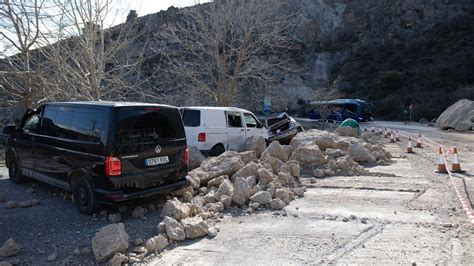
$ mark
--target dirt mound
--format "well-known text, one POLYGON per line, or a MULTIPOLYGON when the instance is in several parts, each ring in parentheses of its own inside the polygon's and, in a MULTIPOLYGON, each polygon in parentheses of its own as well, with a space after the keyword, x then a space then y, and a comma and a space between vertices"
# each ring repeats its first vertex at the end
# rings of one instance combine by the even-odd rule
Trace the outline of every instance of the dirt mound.
POLYGON ((468 131, 474 129, 474 102, 467 99, 462 99, 457 102, 449 107, 438 117, 437 122, 440 128, 444 130, 450 129, 454 129, 457 131, 468 131))

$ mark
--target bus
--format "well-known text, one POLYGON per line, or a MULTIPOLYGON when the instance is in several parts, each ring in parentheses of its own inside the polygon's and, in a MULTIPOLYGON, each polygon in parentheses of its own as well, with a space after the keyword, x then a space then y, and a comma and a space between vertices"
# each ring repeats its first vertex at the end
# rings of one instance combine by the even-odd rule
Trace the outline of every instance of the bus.
POLYGON ((335 121, 338 122, 343 121, 346 119, 351 118, 359 122, 366 122, 373 121, 372 111, 370 105, 366 102, 362 100, 358 99, 334 99, 336 100, 324 101, 314 101, 310 103, 311 107, 308 115, 310 119, 319 120, 335 121))

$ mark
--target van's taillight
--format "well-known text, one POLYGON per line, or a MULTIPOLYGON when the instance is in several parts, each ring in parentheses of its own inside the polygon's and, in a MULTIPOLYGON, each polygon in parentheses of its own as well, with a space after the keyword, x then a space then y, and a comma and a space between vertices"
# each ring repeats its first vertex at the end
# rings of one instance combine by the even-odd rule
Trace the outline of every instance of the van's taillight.
POLYGON ((198 136, 198 142, 206 142, 206 133, 199 133, 198 136))
POLYGON ((186 147, 184 157, 185 165, 189 165, 189 152, 188 147, 186 147))
POLYGON ((106 176, 120 176, 121 174, 121 162, 119 158, 115 157, 106 157, 105 162, 105 172, 106 176))

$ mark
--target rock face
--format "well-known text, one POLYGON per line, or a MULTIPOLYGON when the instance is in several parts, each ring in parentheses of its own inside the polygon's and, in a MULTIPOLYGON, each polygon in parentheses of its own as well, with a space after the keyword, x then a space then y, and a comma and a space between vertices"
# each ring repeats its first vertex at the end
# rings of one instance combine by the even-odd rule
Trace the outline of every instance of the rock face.
POLYGON ((245 150, 248 151, 254 151, 257 157, 260 158, 262 154, 266 147, 266 143, 265 138, 264 138, 260 136, 256 137, 257 136, 252 136, 248 138, 247 139, 245 143, 245 150))
POLYGON ((374 162, 377 160, 376 159, 369 150, 362 145, 358 143, 353 143, 349 145, 348 152, 349 156, 351 156, 353 160, 359 163, 369 163, 374 162))
POLYGON ((168 216, 180 221, 180 220, 188 217, 190 212, 190 209, 188 205, 181 202, 177 199, 176 198, 172 200, 168 200, 165 204, 161 213, 162 216, 168 216))
POLYGON ((8 239, 3 245, 0 249, 0 257, 8 257, 13 256, 20 252, 21 248, 22 247, 18 244, 12 239, 8 239))
POLYGON ((110 258, 117 253, 122 253, 126 251, 129 245, 129 237, 126 231, 123 222, 118 224, 111 224, 101 228, 95 235, 92 240, 92 244, 93 252, 95 257, 98 262, 105 262, 110 258))
POLYGON ((206 223, 201 217, 197 216, 196 217, 188 218, 185 219, 181 222, 183 226, 186 233, 187 238, 192 239, 207 235, 208 234, 207 229, 208 229, 208 225, 206 223))
POLYGON ((189 167, 188 165, 189 170, 192 170, 199 167, 204 160, 206 159, 204 155, 194 146, 190 146, 188 147, 189 155, 189 167))
POLYGON ((437 122, 440 128, 444 130, 449 129, 454 129, 457 131, 468 131, 474 129, 474 102, 467 99, 462 99, 457 102, 449 107, 438 117, 437 122))

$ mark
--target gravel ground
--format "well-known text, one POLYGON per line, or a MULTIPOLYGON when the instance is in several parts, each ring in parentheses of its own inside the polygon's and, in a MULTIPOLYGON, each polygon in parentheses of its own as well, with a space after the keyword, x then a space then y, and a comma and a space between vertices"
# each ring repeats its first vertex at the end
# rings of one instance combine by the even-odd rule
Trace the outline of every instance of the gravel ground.
MULTIPOLYGON (((469 223, 446 176, 434 174, 434 156, 428 149, 417 150, 418 154, 406 156, 403 152, 405 142, 387 146, 395 157, 391 165, 371 167, 368 175, 353 177, 332 177, 311 182, 309 178, 304 180, 309 188, 305 197, 296 200, 286 207, 286 212, 275 212, 265 211, 246 216, 235 210, 225 213, 220 224, 220 233, 213 239, 188 240, 168 249, 157 257, 145 260, 150 264, 220 264, 313 264, 317 263, 356 264, 405 264, 415 262, 419 264, 470 264, 474 259, 474 226, 469 223)), ((16 185, 9 182, 6 168, 0 166, 0 245, 11 237, 23 247, 18 255, 3 260, 18 264, 38 265, 65 264, 96 264, 91 249, 91 239, 100 227, 109 224, 105 214, 119 212, 118 208, 105 207, 102 213, 90 216, 80 214, 73 205, 69 195, 50 186, 32 181, 22 185, 16 185), (19 201, 37 199, 41 204, 28 208, 5 209, 4 203, 9 200, 19 201), (48 257, 56 252, 57 258, 48 262, 48 257), (81 252, 75 254, 77 247, 81 252)), ((445 145, 457 145, 460 149, 461 164, 468 174, 463 175, 469 190, 473 189, 474 157, 474 135, 442 132, 435 129, 421 126, 410 127, 392 122, 391 126, 406 130, 420 131, 445 145)), ((143 219, 132 218, 131 213, 135 205, 130 203, 127 210, 122 212, 122 220, 131 239, 149 238, 157 234, 157 224, 161 221, 159 210, 166 199, 161 197, 150 200, 158 210, 149 210, 143 219)))

